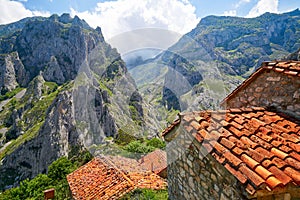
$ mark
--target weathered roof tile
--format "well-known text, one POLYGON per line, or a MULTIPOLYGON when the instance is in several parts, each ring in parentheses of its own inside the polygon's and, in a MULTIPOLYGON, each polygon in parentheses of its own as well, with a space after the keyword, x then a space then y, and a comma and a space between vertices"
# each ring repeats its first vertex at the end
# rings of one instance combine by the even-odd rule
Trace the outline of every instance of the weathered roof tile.
MULTIPOLYGON (((292 183, 300 185, 300 136, 300 126, 299 121, 286 117, 280 113, 275 112, 261 108, 249 108, 245 109, 230 109, 216 120, 211 118, 212 114, 208 111, 199 112, 201 116, 205 116, 203 120, 199 124, 201 127, 197 134, 193 134, 197 141, 207 149, 220 164, 224 165, 226 169, 236 177, 241 183, 245 185, 247 191, 254 194, 257 189, 273 190, 274 188, 283 186, 292 183)), ((186 126, 193 126, 187 123, 186 126)))
POLYGON ((139 162, 133 159, 116 156, 103 156, 94 158, 94 159, 67 176, 67 179, 74 199, 116 199, 136 188, 141 188, 162 189, 166 187, 166 181, 154 173, 158 173, 166 167, 166 154, 162 151, 158 150, 144 157, 143 162, 139 164, 139 162))

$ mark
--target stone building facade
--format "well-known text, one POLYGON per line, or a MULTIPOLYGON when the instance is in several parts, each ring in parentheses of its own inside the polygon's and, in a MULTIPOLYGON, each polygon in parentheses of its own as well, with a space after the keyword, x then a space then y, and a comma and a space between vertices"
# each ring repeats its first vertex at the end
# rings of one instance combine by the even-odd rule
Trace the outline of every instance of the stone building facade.
POLYGON ((209 200, 210 199, 225 199, 240 200, 241 197, 247 196, 247 192, 242 192, 241 187, 238 180, 233 176, 219 163, 209 154, 206 149, 201 147, 185 129, 181 129, 179 134, 171 142, 170 140, 167 147, 168 167, 168 186, 169 199, 209 200))
POLYGON ((167 143, 168 177, 169 199, 209 199, 213 200, 217 199, 226 200, 238 199, 273 200, 300 200, 300 134, 299 107, 300 62, 273 62, 265 64, 222 102, 228 109, 217 111, 204 111, 179 114, 179 118, 163 131, 162 135, 167 143))
POLYGON ((267 62, 263 63, 262 67, 253 74, 242 84, 225 99, 222 103, 224 108, 235 108, 256 106, 271 107, 275 108, 279 110, 295 117, 300 116, 300 79, 298 74, 300 62, 294 61, 284 61, 280 62, 267 62))

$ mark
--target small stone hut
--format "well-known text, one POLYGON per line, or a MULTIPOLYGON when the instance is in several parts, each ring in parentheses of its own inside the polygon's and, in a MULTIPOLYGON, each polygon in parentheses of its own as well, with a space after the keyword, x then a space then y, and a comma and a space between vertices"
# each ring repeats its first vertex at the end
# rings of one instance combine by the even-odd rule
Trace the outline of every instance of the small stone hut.
POLYGON ((168 177, 169 199, 219 199, 226 200, 239 199, 290 200, 300 199, 300 97, 300 62, 289 61, 263 63, 261 67, 223 101, 221 105, 226 106, 226 110, 194 112, 179 114, 179 118, 175 121, 163 132, 163 136, 167 143, 168 177))

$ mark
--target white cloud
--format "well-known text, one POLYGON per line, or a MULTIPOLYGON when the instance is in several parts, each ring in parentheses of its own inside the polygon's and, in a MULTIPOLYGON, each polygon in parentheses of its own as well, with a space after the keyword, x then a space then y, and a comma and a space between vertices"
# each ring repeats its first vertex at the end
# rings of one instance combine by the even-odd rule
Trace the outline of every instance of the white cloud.
POLYGON ((246 17, 256 17, 265 13, 266 12, 278 13, 278 8, 279 0, 259 0, 257 4, 252 8, 246 17))
POLYGON ((249 3, 252 1, 250 0, 240 0, 239 2, 235 4, 235 8, 239 8, 242 4, 249 3))
POLYGON ((79 12, 71 8, 71 15, 77 15, 81 18, 85 19, 92 27, 100 26, 106 39, 108 39, 119 34, 137 29, 146 28, 159 28, 174 31, 183 34, 193 29, 199 21, 195 13, 195 7, 187 0, 136 0, 119 0, 117 1, 113 1, 99 2, 93 11, 89 11, 79 12))
POLYGON ((237 15, 237 11, 235 10, 228 10, 230 11, 226 11, 222 14, 225 16, 236 16, 237 15))
POLYGON ((21 2, 6 0, 0 0, 0 24, 6 24, 14 22, 26 17, 39 16, 49 16, 50 14, 49 12, 33 11, 26 9, 22 3, 21 2))

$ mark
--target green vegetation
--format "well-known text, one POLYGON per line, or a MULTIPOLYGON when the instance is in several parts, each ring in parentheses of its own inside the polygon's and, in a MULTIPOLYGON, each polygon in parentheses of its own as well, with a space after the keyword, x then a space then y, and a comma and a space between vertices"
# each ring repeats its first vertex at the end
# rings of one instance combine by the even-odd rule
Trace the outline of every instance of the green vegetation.
POLYGON ((160 190, 142 189, 137 189, 127 194, 120 199, 123 200, 167 200, 168 198, 168 191, 166 190, 160 190))
POLYGON ((138 141, 133 141, 128 144, 127 145, 123 147, 126 151, 134 153, 148 153, 154 150, 155 148, 151 146, 148 146, 148 145, 137 140, 138 141))
POLYGON ((113 95, 113 92, 105 85, 106 84, 101 81, 99 81, 100 88, 105 91, 107 91, 108 95, 111 96, 113 95))
POLYGON ((5 128, 6 127, 10 127, 12 124, 11 120, 12 112, 14 109, 18 110, 22 110, 23 112, 21 120, 17 124, 18 128, 25 132, 19 136, 15 135, 14 130, 10 130, 6 133, 5 138, 6 142, 10 142, 4 150, 0 154, 0 160, 11 153, 15 150, 21 145, 27 141, 29 141, 37 136, 38 132, 44 123, 46 117, 46 113, 48 108, 56 97, 59 92, 68 88, 72 84, 68 83, 58 87, 56 83, 50 82, 45 82, 42 89, 43 96, 40 100, 36 101, 29 102, 28 99, 30 99, 33 94, 28 94, 21 99, 12 98, 5 107, 1 114, 1 119, 3 118, 5 128), (28 106, 27 110, 23 111, 28 106))
POLYGON ((157 138, 151 138, 153 139, 143 141, 139 141, 139 140, 132 141, 123 147, 123 149, 129 152, 136 153, 148 153, 153 151, 158 148, 163 149, 164 149, 166 145, 165 144, 163 141, 157 138))
POLYGON ((134 105, 129 105, 129 109, 131 114, 131 117, 134 122, 139 125, 142 125, 143 121, 142 123, 142 116, 141 118, 140 114, 134 105))
POLYGON ((21 182, 19 187, 14 188, 7 190, 2 194, 0 194, 0 200, 7 200, 14 199, 18 200, 33 199, 43 199, 44 195, 43 196, 43 191, 51 188, 55 188, 55 193, 56 199, 69 199, 71 196, 68 186, 68 183, 65 176, 75 170, 77 166, 76 166, 69 160, 65 156, 55 161, 49 166, 48 171, 49 169, 48 175, 44 174, 40 174, 31 180, 27 179, 21 182))
POLYGON ((1 101, 11 98, 24 89, 25 88, 21 88, 19 87, 11 91, 6 92, 4 95, 0 95, 0 101, 1 101))
POLYGON ((147 146, 150 146, 155 148, 164 149, 165 149, 166 145, 165 142, 157 138, 153 138, 149 140, 146 140, 145 142, 147 146))
POLYGON ((118 134, 115 140, 114 141, 116 144, 121 145, 125 145, 131 142, 132 141, 138 140, 137 139, 137 138, 123 130, 124 129, 119 129, 118 132, 118 134))
POLYGON ((80 166, 79 163, 83 164, 87 162, 93 158, 87 151, 81 151, 77 158, 72 160, 65 157, 62 157, 52 163, 48 168, 48 174, 38 174, 35 178, 31 180, 27 179, 21 182, 19 187, 13 188, 5 191, 1 194, 0 192, 0 200, 9 200, 13 199, 16 200, 43 199, 44 197, 43 191, 51 188, 55 188, 55 199, 59 200, 64 199, 71 199, 71 195, 66 177, 70 173, 72 172, 80 166), (81 160, 82 158, 86 158, 89 157, 89 160, 81 160))
POLYGON ((19 146, 27 141, 28 141, 34 138, 37 134, 41 126, 44 122, 45 121, 42 121, 36 124, 22 135, 17 138, 17 139, 9 141, 12 142, 1 152, 0 153, 0 160, 4 158, 7 154, 8 155, 18 148, 19 146))

